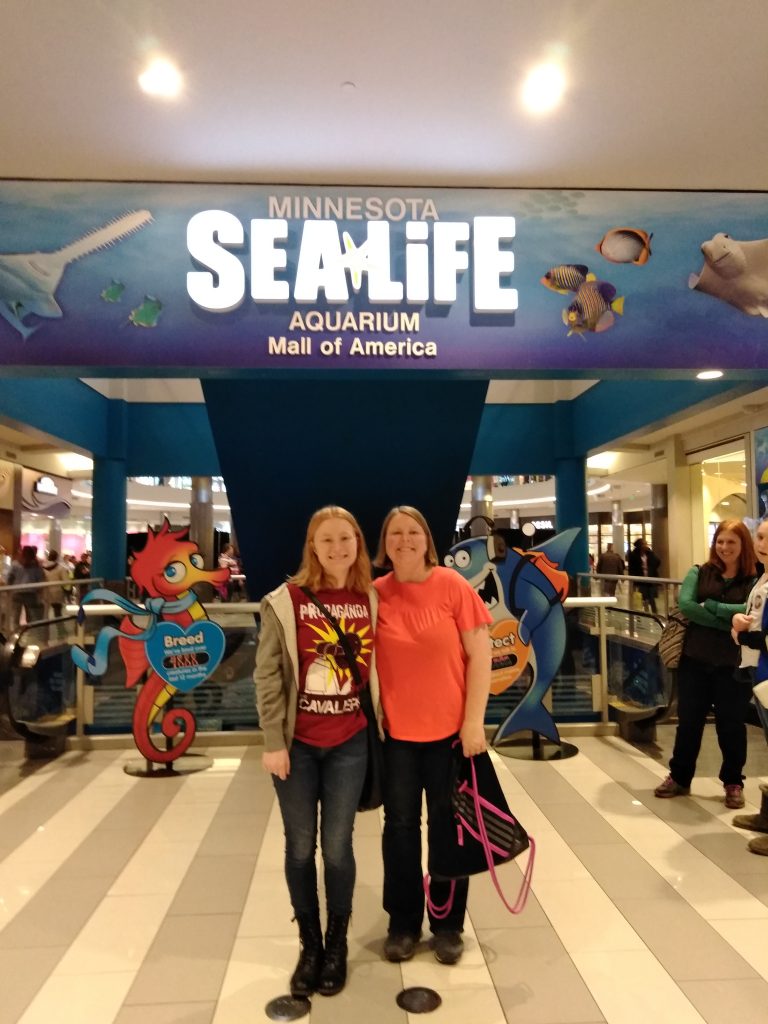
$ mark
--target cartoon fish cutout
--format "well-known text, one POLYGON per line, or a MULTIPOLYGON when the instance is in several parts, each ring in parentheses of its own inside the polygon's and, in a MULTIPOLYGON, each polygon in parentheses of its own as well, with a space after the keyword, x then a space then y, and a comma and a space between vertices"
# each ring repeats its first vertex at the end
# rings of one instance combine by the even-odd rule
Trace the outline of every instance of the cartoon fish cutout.
POLYGON ((495 657, 505 647, 523 659, 529 682, 521 700, 498 728, 491 742, 495 743, 516 731, 530 730, 560 744, 558 729, 543 701, 560 666, 566 647, 566 630, 563 603, 568 593, 568 574, 560 568, 579 532, 579 528, 572 528, 527 551, 509 547, 497 552, 493 537, 471 538, 452 547, 445 559, 445 564, 456 569, 473 587, 486 605, 493 619, 489 638, 493 654, 493 671, 510 681, 519 677, 519 673, 512 675, 511 659, 495 657), (518 624, 513 636, 510 626, 512 619, 518 624))
POLYGON ((563 264, 549 269, 540 280, 540 283, 551 290, 560 294, 566 294, 577 291, 580 285, 587 281, 588 267, 584 265, 563 264))
POLYGON ((129 320, 133 325, 141 327, 150 328, 156 326, 162 309, 162 304, 159 299, 153 296, 146 295, 141 305, 132 310, 129 316, 129 320))
POLYGON ((595 248, 604 258, 614 263, 630 263, 636 265, 644 265, 652 254, 650 245, 653 235, 639 229, 628 227, 622 227, 609 230, 595 248))
POLYGON ((723 301, 749 315, 768 317, 768 238, 741 242, 722 232, 702 244, 701 249, 705 262, 700 274, 691 274, 688 281, 689 287, 703 292, 723 301))
POLYGON ((126 286, 123 283, 113 279, 110 284, 101 291, 100 296, 106 302, 119 302, 126 286))
POLYGON ((616 288, 608 282, 588 279, 577 291, 573 301, 562 313, 563 323, 570 328, 568 336, 573 333, 582 334, 588 330, 599 333, 609 329, 615 322, 614 314, 623 315, 624 297, 616 297, 616 288))

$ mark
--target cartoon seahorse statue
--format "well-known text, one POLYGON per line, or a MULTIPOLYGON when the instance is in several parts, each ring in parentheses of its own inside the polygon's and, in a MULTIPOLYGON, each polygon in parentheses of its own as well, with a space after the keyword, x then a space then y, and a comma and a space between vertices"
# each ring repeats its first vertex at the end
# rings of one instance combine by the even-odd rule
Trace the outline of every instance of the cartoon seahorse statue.
POLYGON ((173 741, 183 729, 182 739, 169 750, 159 749, 152 740, 152 727, 179 688, 158 672, 148 652, 148 645, 157 634, 181 638, 184 645, 189 643, 189 627, 199 622, 208 622, 207 630, 221 633, 221 650, 208 661, 207 667, 195 676, 191 685, 200 684, 216 667, 223 651, 223 636, 219 627, 211 623, 192 588, 194 584, 203 582, 218 586, 225 584, 230 573, 227 567, 206 571, 198 545, 188 539, 188 527, 174 532, 166 519, 158 532, 149 529, 146 546, 135 555, 129 573, 144 597, 144 604, 140 605, 110 591, 99 589, 90 592, 82 599, 81 605, 99 600, 117 604, 128 613, 118 628, 106 627, 99 632, 93 654, 74 646, 71 654, 75 663, 89 675, 98 676, 106 670, 109 642, 116 637, 127 674, 126 687, 133 687, 148 673, 136 701, 133 716, 133 737, 139 752, 150 761, 161 763, 171 763, 188 750, 195 737, 195 718, 186 708, 173 708, 161 718, 161 730, 164 737, 173 741))

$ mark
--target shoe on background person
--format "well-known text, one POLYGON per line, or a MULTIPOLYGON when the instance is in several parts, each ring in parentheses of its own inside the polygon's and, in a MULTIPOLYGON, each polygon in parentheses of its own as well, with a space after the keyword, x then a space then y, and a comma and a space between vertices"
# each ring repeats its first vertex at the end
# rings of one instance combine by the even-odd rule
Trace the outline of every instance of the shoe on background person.
POLYGON ((655 788, 654 795, 659 798, 670 798, 678 796, 690 794, 690 787, 684 787, 679 785, 669 774, 660 785, 655 788))
POLYGON ((731 784, 724 787, 725 793, 725 806, 729 809, 742 809, 745 805, 743 786, 736 784, 731 784))

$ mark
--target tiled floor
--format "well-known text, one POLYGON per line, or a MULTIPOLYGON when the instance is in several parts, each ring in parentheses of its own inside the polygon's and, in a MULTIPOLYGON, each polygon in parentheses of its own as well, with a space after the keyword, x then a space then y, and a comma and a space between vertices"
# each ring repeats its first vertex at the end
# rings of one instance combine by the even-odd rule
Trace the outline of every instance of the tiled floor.
MULTIPOLYGON (((351 933, 351 974, 346 990, 332 999, 314 998, 309 1019, 315 1024, 384 1024, 409 1018, 394 1002, 401 988, 423 984, 440 992, 442 1004, 434 1014, 416 1016, 449 1024, 694 1024, 764 1024, 768 1019, 768 859, 747 852, 748 834, 733 828, 722 803, 709 727, 702 764, 709 775, 696 777, 691 798, 655 800, 651 789, 663 775, 672 728, 663 727, 651 755, 616 738, 578 737, 579 755, 567 760, 541 762, 496 756, 509 801, 539 845, 532 894, 524 914, 514 918, 504 910, 486 877, 472 880, 464 960, 452 969, 435 964, 425 942, 413 961, 400 966, 382 962, 380 819, 376 812, 357 817, 358 884, 351 933)), ((33 770, 23 764, 18 743, 0 743, 0 1024, 241 1024, 266 1020, 264 1006, 285 991, 298 949, 282 872, 282 833, 269 779, 260 771, 260 747, 210 749, 212 768, 186 777, 142 779, 124 773, 132 751, 73 752, 33 770)), ((750 729, 750 772, 768 770, 768 754, 761 733, 750 729)), ((760 807, 759 775, 746 782, 750 809, 760 807)), ((517 866, 502 868, 501 877, 512 891, 520 880, 517 866)))

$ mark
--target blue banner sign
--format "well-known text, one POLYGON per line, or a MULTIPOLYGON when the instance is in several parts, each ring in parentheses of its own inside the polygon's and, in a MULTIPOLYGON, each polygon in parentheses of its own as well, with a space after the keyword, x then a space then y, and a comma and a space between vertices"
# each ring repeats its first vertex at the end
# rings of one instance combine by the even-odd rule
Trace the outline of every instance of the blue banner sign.
POLYGON ((209 370, 444 370, 495 374, 611 370, 765 369, 768 338, 768 196, 764 194, 548 190, 371 189, 261 186, 24 182, 0 182, 0 366, 24 368, 64 368, 97 374, 133 368, 149 374, 200 375, 209 370))

